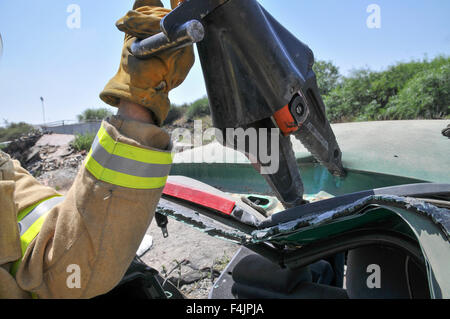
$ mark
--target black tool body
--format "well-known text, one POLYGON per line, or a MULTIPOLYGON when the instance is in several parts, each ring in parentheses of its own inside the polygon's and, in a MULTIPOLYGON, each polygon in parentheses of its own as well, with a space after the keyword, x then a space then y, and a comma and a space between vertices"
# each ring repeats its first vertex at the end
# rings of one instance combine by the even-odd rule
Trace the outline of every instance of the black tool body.
MULTIPOLYGON (((222 131, 223 144, 243 152, 254 164, 286 207, 291 207, 303 204, 303 186, 289 135, 293 133, 321 164, 327 167, 331 174, 344 177, 345 173, 341 160, 341 152, 329 122, 326 117, 325 108, 317 86, 316 76, 312 69, 314 62, 314 55, 310 48, 299 40, 278 22, 255 0, 190 0, 184 2, 162 20, 160 39, 164 36, 172 45, 165 44, 158 48, 149 48, 149 42, 145 43, 150 56, 170 47, 176 50, 177 34, 186 35, 182 28, 199 22, 203 27, 203 39, 197 42, 197 46, 206 84, 214 126, 222 131), (258 129, 267 128, 266 136, 257 135, 258 151, 253 155, 251 144, 256 141, 249 141, 243 146, 237 146, 233 137, 227 139, 226 128, 258 129), (279 170, 267 173, 266 164, 260 157, 261 137, 266 141, 269 152, 279 152, 279 170), (279 139, 277 149, 270 149, 274 138, 279 139), (280 128, 281 134, 273 135, 272 128, 280 128)), ((135 47, 136 52, 143 56, 142 47, 135 47)))

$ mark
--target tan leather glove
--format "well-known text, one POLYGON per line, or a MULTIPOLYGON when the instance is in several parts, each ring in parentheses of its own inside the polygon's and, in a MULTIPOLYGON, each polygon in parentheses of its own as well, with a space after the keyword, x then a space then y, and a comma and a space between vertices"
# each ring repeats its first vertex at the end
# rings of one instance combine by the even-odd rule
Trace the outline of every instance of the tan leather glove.
MULTIPOLYGON (((119 71, 109 82, 99 97, 109 105, 117 107, 122 99, 142 105, 151 110, 158 125, 162 125, 168 114, 170 106, 168 95, 169 91, 178 86, 183 82, 194 63, 194 56, 192 46, 175 51, 164 53, 146 60, 140 60, 131 55, 130 47, 136 39, 143 39, 160 32, 160 20, 171 11, 164 8, 160 0, 136 0, 133 9, 117 22, 116 26, 126 34, 119 71)), ((179 1, 172 1, 172 5, 177 5, 179 1)))

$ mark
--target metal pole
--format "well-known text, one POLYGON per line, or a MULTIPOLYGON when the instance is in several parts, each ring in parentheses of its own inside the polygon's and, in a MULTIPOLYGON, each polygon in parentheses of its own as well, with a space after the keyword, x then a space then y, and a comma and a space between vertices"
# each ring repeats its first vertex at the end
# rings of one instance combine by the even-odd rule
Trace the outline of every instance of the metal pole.
POLYGON ((46 122, 45 117, 45 111, 44 102, 44 98, 42 97, 40 97, 40 99, 42 103, 43 119, 43 123, 45 127, 46 122))

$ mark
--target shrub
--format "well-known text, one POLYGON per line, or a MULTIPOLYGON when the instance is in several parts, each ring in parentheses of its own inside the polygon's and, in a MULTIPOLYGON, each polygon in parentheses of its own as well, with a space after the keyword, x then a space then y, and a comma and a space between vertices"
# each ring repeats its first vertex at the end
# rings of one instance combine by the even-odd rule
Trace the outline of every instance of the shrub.
POLYGON ((197 118, 205 116, 210 115, 209 101, 207 97, 198 100, 192 103, 188 108, 186 114, 187 119, 189 120, 193 120, 197 118))
POLYGON ((347 77, 342 78, 342 83, 338 85, 335 89, 331 91, 329 95, 324 96, 324 101, 327 107, 327 113, 329 120, 335 122, 350 121, 354 121, 359 115, 364 114, 363 108, 376 99, 376 97, 371 90, 371 84, 375 75, 370 70, 364 69, 359 70, 355 70, 347 77))
POLYGON ((94 133, 88 133, 84 134, 77 134, 75 138, 71 143, 70 146, 78 152, 83 151, 89 151, 95 138, 96 134, 94 133))
POLYGON ((321 95, 328 95, 332 90, 336 88, 339 82, 340 77, 339 69, 332 62, 322 61, 319 60, 314 64, 313 69, 316 75, 318 87, 321 95))
POLYGON ((399 63, 390 67, 385 71, 379 72, 363 69, 351 72, 349 76, 340 78, 337 86, 323 97, 326 105, 328 118, 333 122, 339 122, 369 120, 380 120, 413 119, 417 118, 428 119, 444 118, 448 116, 449 86, 449 78, 448 71, 450 67, 450 58, 440 56, 430 61, 414 61, 406 63, 399 63))
POLYGON ((450 64, 432 70, 419 73, 411 80, 407 84, 399 93, 388 105, 388 114, 390 118, 398 120, 415 119, 435 119, 446 118, 450 113, 450 64))
POLYGON ((11 141, 21 137, 21 136, 26 135, 35 131, 34 127, 26 123, 22 122, 18 123, 7 123, 6 127, 0 127, 0 142, 2 142, 11 141))

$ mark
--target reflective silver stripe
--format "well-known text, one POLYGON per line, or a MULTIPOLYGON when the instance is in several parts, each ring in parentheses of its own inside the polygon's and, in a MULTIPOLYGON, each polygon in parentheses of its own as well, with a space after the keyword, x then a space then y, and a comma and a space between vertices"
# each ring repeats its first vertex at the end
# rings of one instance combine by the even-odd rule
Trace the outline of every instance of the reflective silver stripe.
POLYGON ((54 197, 42 203, 37 206, 32 210, 19 222, 18 222, 20 234, 21 237, 41 216, 42 216, 50 210, 55 206, 64 200, 64 197, 54 197))
POLYGON ((103 167, 114 171, 129 175, 147 178, 160 178, 168 176, 172 165, 160 164, 152 164, 136 161, 109 153, 99 142, 98 135, 94 141, 92 147, 92 158, 103 167))

